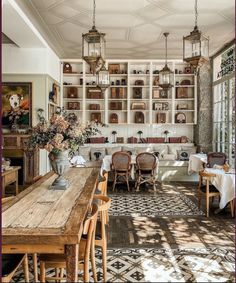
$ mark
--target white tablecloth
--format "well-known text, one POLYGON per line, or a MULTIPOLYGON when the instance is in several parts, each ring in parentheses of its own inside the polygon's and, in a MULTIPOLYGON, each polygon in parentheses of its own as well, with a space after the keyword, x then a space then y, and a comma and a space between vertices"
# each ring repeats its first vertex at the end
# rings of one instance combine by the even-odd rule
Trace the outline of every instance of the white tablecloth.
POLYGON ((216 177, 212 177, 211 179, 211 183, 219 190, 221 197, 220 203, 219 205, 220 209, 223 209, 227 204, 229 202, 235 198, 235 174, 232 170, 231 174, 230 172, 226 172, 222 169, 206 168, 205 171, 206 172, 212 173, 216 175, 216 177))
POLYGON ((206 163, 207 163, 207 155, 205 154, 193 154, 189 157, 188 174, 190 175, 195 172, 198 172, 203 170, 204 169, 203 164, 206 163))
MULTIPOLYGON (((103 159, 102 165, 101 168, 101 174, 103 170, 110 171, 111 171, 112 155, 106 155, 103 159)), ((134 179, 135 179, 135 175, 134 164, 136 164, 136 155, 131 155, 131 166, 132 164, 131 173, 131 178, 134 179)), ((156 168, 156 179, 158 176, 158 165, 156 168)), ((157 162, 158 164, 158 160, 157 158, 157 162)))

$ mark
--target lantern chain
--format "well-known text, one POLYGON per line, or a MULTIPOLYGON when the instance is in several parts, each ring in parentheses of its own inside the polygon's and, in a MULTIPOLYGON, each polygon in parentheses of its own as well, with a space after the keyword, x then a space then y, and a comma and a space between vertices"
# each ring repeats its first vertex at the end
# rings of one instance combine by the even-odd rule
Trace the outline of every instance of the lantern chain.
POLYGON ((94 5, 93 10, 93 25, 95 28, 95 16, 96 4, 95 0, 92 2, 94 2, 93 5, 94 3, 93 7, 94 5))
POLYGON ((197 26, 198 16, 198 4, 197 0, 195 0, 195 26, 197 26))

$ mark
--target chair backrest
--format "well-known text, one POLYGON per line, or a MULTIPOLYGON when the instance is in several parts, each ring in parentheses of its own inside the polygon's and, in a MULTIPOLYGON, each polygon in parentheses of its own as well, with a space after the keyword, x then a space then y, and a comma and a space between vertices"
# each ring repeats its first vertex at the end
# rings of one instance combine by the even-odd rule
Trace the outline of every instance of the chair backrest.
POLYGON ((86 235, 86 244, 84 253, 84 257, 88 259, 89 259, 90 251, 91 249, 92 237, 94 233, 96 226, 97 219, 98 213, 98 207, 96 203, 92 204, 91 213, 88 214, 87 218, 84 222, 83 227, 83 235, 86 235))
POLYGON ((98 206, 98 210, 100 214, 101 228, 101 237, 103 240, 106 236, 105 226, 106 222, 106 211, 108 211, 111 205, 111 198, 108 197, 103 195, 94 195, 93 198, 96 202, 98 206))
POLYGON ((154 170, 156 168, 157 164, 156 156, 154 154, 146 152, 144 152, 139 154, 138 154, 136 158, 136 163, 138 170, 154 170))
POLYGON ((207 167, 211 168, 215 165, 224 165, 226 163, 226 159, 227 157, 225 153, 221 152, 209 152, 207 155, 207 167))
POLYGON ((119 152, 115 152, 112 156, 112 168, 115 170, 125 171, 130 169, 131 158, 130 154, 129 154, 125 152, 121 151, 119 152))

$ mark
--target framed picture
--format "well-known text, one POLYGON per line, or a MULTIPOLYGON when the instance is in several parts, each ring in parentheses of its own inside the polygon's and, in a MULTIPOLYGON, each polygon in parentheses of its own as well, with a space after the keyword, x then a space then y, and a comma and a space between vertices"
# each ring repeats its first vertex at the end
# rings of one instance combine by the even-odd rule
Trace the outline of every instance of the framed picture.
POLYGON ((6 83, 2 83, 2 128, 11 128, 13 124, 18 126, 21 129, 26 129, 32 126, 32 82, 8 82, 6 83))
POLYGON ((159 89, 154 89, 153 92, 153 98, 155 99, 159 99, 160 98, 160 94, 159 89))
POLYGON ((55 106, 54 105, 49 103, 48 106, 48 119, 50 119, 55 112, 55 106))
POLYGON ((176 113, 175 116, 175 123, 186 123, 186 115, 184 113, 180 112, 178 113, 176 113))
POLYGON ((49 101, 53 103, 57 104, 59 99, 60 93, 60 86, 55 83, 52 84, 52 89, 49 93, 49 101))
POLYGON ((154 102, 156 103, 153 103, 153 110, 162 110, 162 103, 158 102, 154 102))
POLYGON ((157 113, 157 123, 166 123, 167 119, 166 121, 166 113, 157 113))

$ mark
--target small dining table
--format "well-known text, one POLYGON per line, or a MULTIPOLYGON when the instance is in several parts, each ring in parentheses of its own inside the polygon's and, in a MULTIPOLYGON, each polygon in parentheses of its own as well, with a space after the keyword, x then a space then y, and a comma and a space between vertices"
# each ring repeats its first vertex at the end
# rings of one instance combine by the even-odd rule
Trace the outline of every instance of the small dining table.
MULTIPOLYGON (((101 169, 101 176, 103 171, 104 170, 108 172, 111 171, 112 157, 112 155, 106 155, 103 159, 101 169)), ((131 155, 131 166, 132 164, 131 171, 131 177, 134 181, 135 177, 135 166, 134 166, 136 163, 136 155, 131 155)), ((156 166, 156 179, 158 176, 158 166, 156 166)), ((158 158, 156 158, 157 162, 158 165, 158 158)))
POLYGON ((235 170, 230 168, 230 172, 226 172, 222 169, 209 168, 205 168, 205 172, 211 173, 215 175, 215 176, 210 179, 211 182, 216 188, 220 193, 220 199, 219 208, 222 209, 231 201, 234 200, 235 196, 235 170))
POLYGON ((195 154, 191 154, 189 158, 188 173, 190 175, 196 172, 198 173, 204 169, 204 164, 208 163, 207 162, 207 154, 199 153, 195 154))
POLYGON ((99 169, 91 168, 71 168, 63 175, 69 180, 69 187, 65 190, 54 190, 49 188, 57 176, 54 172, 49 172, 37 182, 19 194, 12 200, 3 205, 2 210, 2 253, 25 253, 34 254, 32 253, 62 254, 66 254, 67 282, 77 282, 78 276, 78 257, 79 245, 82 234, 83 224, 91 204, 99 173, 99 169))

